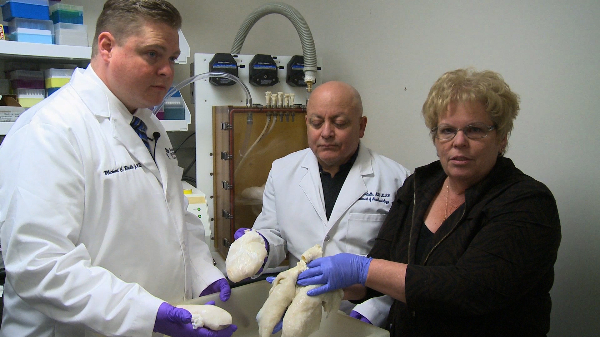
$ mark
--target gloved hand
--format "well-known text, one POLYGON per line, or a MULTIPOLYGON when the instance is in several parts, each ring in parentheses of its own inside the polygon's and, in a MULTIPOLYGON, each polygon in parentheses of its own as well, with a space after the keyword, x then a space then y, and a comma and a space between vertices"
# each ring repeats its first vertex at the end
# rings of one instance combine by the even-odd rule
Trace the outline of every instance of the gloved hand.
POLYGON ((221 278, 211 284, 201 292, 200 296, 203 296, 218 292, 220 292, 219 296, 221 301, 225 302, 230 298, 231 294, 231 289, 229 283, 225 278, 221 278))
POLYGON ((310 290, 306 293, 310 296, 316 296, 326 292, 332 291, 348 287, 354 284, 365 284, 367 277, 368 271, 372 258, 346 253, 341 253, 335 255, 316 259, 307 264, 308 269, 301 273, 298 278, 297 284, 302 286, 313 285, 323 285, 323 286, 310 290))
POLYGON ((250 228, 239 228, 234 234, 234 240, 236 240, 238 239, 246 233, 244 232, 251 230, 250 228))
POLYGON ((222 330, 216 331, 201 327, 203 328, 194 329, 191 323, 192 315, 188 310, 174 307, 166 302, 163 302, 159 308, 157 314, 154 328, 154 332, 161 333, 168 336, 177 337, 229 337, 237 330, 237 326, 233 324, 222 330))
MULTIPOLYGON (((269 243, 265 237, 262 234, 258 233, 262 238, 264 242, 266 251, 267 251, 267 255, 265 258, 261 267, 256 274, 260 274, 263 270, 264 266, 268 259, 269 249, 269 243)), ((245 234, 245 232, 250 230, 252 229, 246 228, 239 228, 234 234, 234 240, 238 239, 245 234)))
POLYGON ((353 310, 352 310, 350 314, 348 315, 351 317, 359 320, 366 323, 371 324, 372 324, 370 320, 358 312, 353 310))

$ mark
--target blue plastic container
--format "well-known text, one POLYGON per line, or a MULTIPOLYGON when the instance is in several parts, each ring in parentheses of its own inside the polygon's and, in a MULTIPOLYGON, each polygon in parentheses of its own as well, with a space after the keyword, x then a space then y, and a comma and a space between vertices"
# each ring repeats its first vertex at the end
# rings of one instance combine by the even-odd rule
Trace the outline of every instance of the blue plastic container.
POLYGON ((47 94, 46 96, 48 97, 57 91, 61 89, 62 88, 47 88, 46 90, 47 94))
POLYGON ((83 6, 79 6, 63 4, 59 4, 54 5, 50 6, 50 17, 55 24, 59 23, 83 24, 83 6))
POLYGON ((181 93, 178 91, 166 100, 163 107, 164 111, 164 120, 185 120, 185 110, 183 98, 181 97, 181 93))
POLYGON ((2 14, 5 21, 9 21, 15 18, 24 18, 44 20, 50 20, 49 8, 49 4, 48 0, 6 0, 2 2, 2 14))
MULTIPOLYGON (((36 34, 19 32, 15 32, 8 35, 8 39, 11 41, 26 42, 34 43, 53 44, 53 36, 51 35, 36 34)), ((35 31, 34 29, 29 31, 35 31)))

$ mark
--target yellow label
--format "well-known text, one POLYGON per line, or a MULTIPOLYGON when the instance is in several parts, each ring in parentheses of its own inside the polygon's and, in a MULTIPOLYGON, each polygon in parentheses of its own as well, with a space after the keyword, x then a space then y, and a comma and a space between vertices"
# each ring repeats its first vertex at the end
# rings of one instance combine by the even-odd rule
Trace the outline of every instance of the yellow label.
POLYGON ((5 38, 4 29, 2 24, 0 24, 0 40, 5 40, 5 38))
POLYGON ((206 200, 204 196, 187 196, 190 205, 191 204, 202 204, 206 203, 206 200))

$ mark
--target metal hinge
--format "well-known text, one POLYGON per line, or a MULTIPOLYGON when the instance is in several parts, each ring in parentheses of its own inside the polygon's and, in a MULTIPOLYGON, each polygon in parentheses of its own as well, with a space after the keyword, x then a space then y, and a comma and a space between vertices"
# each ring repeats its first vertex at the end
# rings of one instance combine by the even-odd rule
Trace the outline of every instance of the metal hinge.
POLYGON ((233 185, 231 183, 230 185, 228 181, 222 181, 223 189, 228 190, 229 190, 233 189, 233 185))
POLYGON ((233 159, 233 155, 232 155, 227 152, 221 152, 221 159, 224 160, 229 160, 233 159))
POLYGON ((229 247, 231 245, 230 241, 226 238, 223 238, 223 244, 225 247, 229 247))
POLYGON ((222 216, 226 219, 233 219, 233 215, 225 210, 222 210, 222 216))
POLYGON ((222 124, 222 130, 229 130, 233 129, 233 125, 230 125, 232 124, 225 122, 220 123, 222 124))

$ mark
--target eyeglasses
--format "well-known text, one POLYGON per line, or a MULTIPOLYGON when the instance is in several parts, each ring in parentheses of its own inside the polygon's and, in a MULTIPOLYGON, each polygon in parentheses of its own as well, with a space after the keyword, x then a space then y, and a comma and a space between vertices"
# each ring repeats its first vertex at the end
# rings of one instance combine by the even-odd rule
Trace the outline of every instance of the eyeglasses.
POLYGON ((435 127, 430 130, 431 134, 441 141, 450 141, 455 137, 458 132, 462 130, 465 136, 470 139, 481 139, 486 137, 488 133, 496 128, 494 125, 490 126, 483 123, 475 123, 466 126, 462 128, 457 128, 444 124, 439 125, 435 127))

